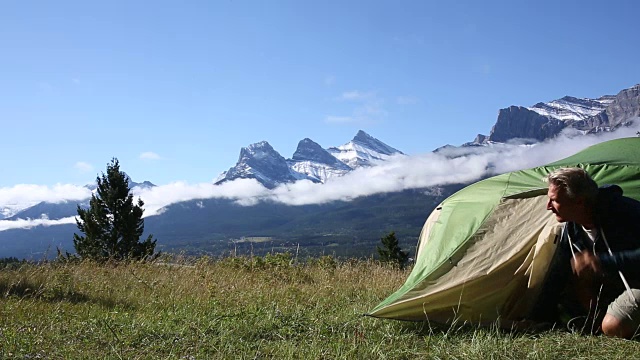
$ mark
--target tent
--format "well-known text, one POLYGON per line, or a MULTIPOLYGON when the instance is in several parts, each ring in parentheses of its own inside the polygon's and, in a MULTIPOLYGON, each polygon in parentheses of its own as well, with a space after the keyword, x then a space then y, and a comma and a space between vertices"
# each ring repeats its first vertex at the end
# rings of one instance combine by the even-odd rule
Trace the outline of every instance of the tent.
POLYGON ((580 167, 586 170, 598 184, 617 184, 623 188, 624 195, 640 200, 640 138, 623 138, 600 143, 562 160, 542 166, 503 174, 480 181, 466 187, 447 198, 428 216, 419 237, 413 269, 402 287, 373 309, 368 315, 376 317, 442 323, 462 321, 480 324, 501 321, 517 321, 528 317, 540 296, 548 274, 549 265, 555 252, 562 227, 547 209, 547 185, 542 179, 551 171, 560 167, 580 167))

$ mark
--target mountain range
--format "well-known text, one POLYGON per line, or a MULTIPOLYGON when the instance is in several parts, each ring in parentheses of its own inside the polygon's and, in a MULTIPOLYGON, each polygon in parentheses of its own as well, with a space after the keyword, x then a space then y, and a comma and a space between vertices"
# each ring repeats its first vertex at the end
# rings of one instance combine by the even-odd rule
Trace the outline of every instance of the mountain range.
MULTIPOLYGON (((334 201, 326 204, 297 206, 262 202, 249 206, 241 206, 231 200, 219 199, 192 200, 169 205, 158 215, 145 218, 146 230, 157 238, 159 250, 192 254, 210 254, 219 255, 236 252, 260 253, 295 249, 312 255, 328 253, 349 256, 369 256, 375 253, 375 245, 384 234, 394 230, 405 246, 412 246, 416 241, 425 218, 439 202, 467 184, 460 183, 363 197, 348 201, 334 201)), ((562 133, 579 136, 608 131, 640 122, 640 84, 613 94, 593 99, 577 98, 568 96, 548 102, 541 102, 529 107, 513 106, 500 110, 495 124, 488 135, 478 134, 474 140, 459 146, 448 145, 433 151, 438 152, 445 148, 470 148, 510 142, 532 144, 553 138, 562 133)), ((240 179, 254 179, 268 189, 302 180, 323 184, 361 168, 374 167, 405 154, 360 130, 350 141, 340 146, 324 148, 309 138, 301 140, 291 158, 285 159, 266 140, 241 148, 237 163, 213 182, 218 185, 240 179)), ((72 235, 77 230, 75 224, 0 231, 0 257, 38 258, 54 256, 56 247, 73 252, 72 235)), ((89 200, 78 203, 51 203, 0 205, 0 219, 11 220, 31 218, 59 219, 76 215, 77 206, 86 207, 89 200)), ((155 187, 151 182, 130 183, 130 187, 139 189, 155 187)))
MULTIPOLYGON (((618 127, 631 125, 636 121, 640 121, 640 84, 621 91, 616 95, 606 95, 596 99, 579 98, 568 96, 548 102, 540 102, 530 107, 512 106, 500 110, 495 124, 488 135, 478 134, 474 141, 462 144, 461 147, 479 146, 516 141, 527 143, 537 143, 557 136, 562 132, 572 131, 582 135, 610 131, 615 131, 618 127)), ((214 184, 219 184, 241 178, 255 179, 269 189, 273 189, 279 185, 304 179, 323 184, 330 178, 342 176, 357 168, 373 166, 394 156, 405 155, 400 151, 360 130, 352 140, 341 146, 324 149, 314 141, 307 138, 300 141, 292 159, 285 159, 265 141, 242 148, 236 165, 220 175, 214 184)))
POLYGON ((324 183, 330 178, 342 176, 357 168, 362 167, 374 166, 376 162, 385 160, 394 155, 404 155, 402 152, 390 146, 360 130, 352 140, 341 146, 325 149, 308 137, 299 142, 296 150, 291 159, 285 159, 266 141, 255 143, 241 149, 239 159, 235 166, 222 173, 214 183, 219 184, 241 178, 250 179, 255 179, 267 188, 272 189, 281 184, 295 182, 301 180, 309 180, 315 183, 324 183))

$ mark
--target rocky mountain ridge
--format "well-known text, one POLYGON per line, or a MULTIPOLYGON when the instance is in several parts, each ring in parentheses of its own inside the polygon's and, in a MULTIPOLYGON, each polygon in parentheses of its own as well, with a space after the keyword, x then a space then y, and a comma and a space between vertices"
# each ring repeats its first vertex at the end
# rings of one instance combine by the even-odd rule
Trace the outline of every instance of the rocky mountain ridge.
POLYGON ((556 136, 562 132, 571 129, 583 134, 607 131, 612 131, 622 126, 628 126, 640 120, 640 83, 630 88, 622 90, 616 96, 606 95, 596 99, 578 98, 568 96, 545 103, 541 102, 530 107, 512 106, 500 110, 496 122, 488 136, 479 134, 471 144, 482 144, 490 142, 505 142, 517 139, 521 139, 531 142, 539 142, 556 136))
POLYGON ((279 185, 305 179, 318 183, 324 183, 332 177, 342 176, 359 167, 374 166, 377 161, 384 161, 394 155, 403 155, 403 153, 366 133, 361 129, 351 141, 341 146, 325 149, 308 137, 299 142, 296 150, 291 159, 285 159, 266 141, 255 143, 241 149, 239 158, 235 166, 224 172, 214 181, 215 185, 242 178, 247 179, 255 179, 267 188, 272 189, 279 185))

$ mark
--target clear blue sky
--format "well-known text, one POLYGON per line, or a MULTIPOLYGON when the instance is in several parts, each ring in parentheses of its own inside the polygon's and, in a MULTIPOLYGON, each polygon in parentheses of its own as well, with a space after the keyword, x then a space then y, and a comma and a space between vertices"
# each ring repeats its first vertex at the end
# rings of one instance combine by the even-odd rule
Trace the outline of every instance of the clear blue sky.
POLYGON ((346 143, 361 129, 408 154, 424 154, 444 144, 458 145, 473 140, 477 133, 489 134, 500 108, 516 105, 528 106, 568 95, 593 98, 617 92, 640 82, 638 30, 639 1, 395 1, 23 1, 0 2, 0 168, 0 188, 24 184, 84 184, 92 182, 114 156, 134 181, 148 180, 160 185, 180 180, 192 183, 209 182, 236 163, 240 148, 265 139, 286 158, 291 157, 299 141, 307 136, 326 148, 346 143))

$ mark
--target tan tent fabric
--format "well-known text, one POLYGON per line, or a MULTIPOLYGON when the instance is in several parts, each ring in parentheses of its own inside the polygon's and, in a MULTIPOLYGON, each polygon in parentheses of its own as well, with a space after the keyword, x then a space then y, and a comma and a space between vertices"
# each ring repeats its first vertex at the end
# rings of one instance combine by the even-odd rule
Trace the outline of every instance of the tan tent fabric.
MULTIPOLYGON (((523 308, 529 309, 533 305, 529 300, 536 297, 527 295, 538 292, 546 274, 546 267, 554 251, 554 242, 559 226, 546 212, 546 195, 522 199, 503 199, 469 242, 459 263, 450 263, 443 275, 433 279, 428 278, 378 315, 409 320, 431 320, 439 322, 449 322, 456 318, 473 321, 490 321, 499 318, 500 314, 523 313, 523 308), (413 309, 419 305, 423 310, 423 314, 415 314, 413 309), (516 214, 528 213, 525 218, 516 214), (495 304, 502 304, 502 308, 495 308, 495 304)), ((430 226, 437 221, 438 213, 436 210, 425 223, 423 234, 428 234, 430 226)))

